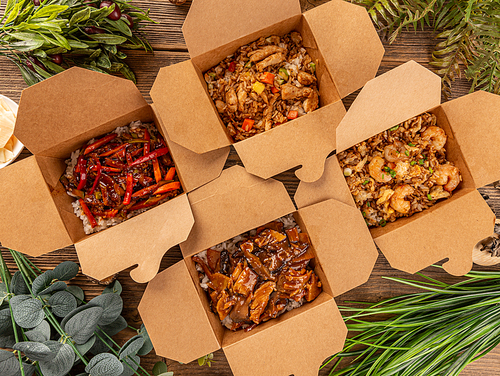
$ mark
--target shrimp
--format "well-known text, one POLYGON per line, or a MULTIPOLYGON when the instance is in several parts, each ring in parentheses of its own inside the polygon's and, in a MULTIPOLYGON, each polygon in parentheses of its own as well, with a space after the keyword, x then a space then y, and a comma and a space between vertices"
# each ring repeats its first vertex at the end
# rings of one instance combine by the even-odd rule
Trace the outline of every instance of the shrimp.
POLYGON ((395 188, 394 193, 390 199, 390 206, 395 210, 400 213, 405 214, 409 212, 411 207, 410 202, 405 200, 406 196, 413 194, 414 190, 410 185, 404 184, 406 185, 401 185, 395 188))
POLYGON ((439 150, 443 148, 446 143, 447 139, 447 137, 443 129, 439 127, 435 126, 429 126, 422 134, 422 139, 427 141, 430 140, 432 141, 432 145, 434 146, 435 150, 439 150))
POLYGON ((458 168, 450 164, 446 164, 444 165, 440 165, 435 171, 433 176, 433 180, 439 185, 443 185, 445 190, 449 192, 453 191, 459 184, 462 179, 458 168))
POLYGON ((392 178, 389 173, 385 173, 382 169, 385 163, 385 161, 382 157, 376 156, 371 161, 368 167, 371 178, 372 176, 377 182, 382 183, 386 183, 392 180, 392 178))
POLYGON ((406 149, 404 145, 401 141, 395 141, 394 144, 386 146, 384 149, 384 156, 387 161, 392 162, 397 162, 399 161, 408 159, 408 158, 405 153, 406 149))

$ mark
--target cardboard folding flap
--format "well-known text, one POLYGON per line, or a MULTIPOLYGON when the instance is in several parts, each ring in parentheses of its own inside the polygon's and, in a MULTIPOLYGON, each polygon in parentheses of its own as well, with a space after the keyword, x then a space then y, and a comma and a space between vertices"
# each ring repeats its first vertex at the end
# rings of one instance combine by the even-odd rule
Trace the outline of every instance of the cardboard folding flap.
POLYGON ((412 60, 394 69, 369 81, 363 88, 354 101, 346 115, 337 128, 337 153, 345 150, 352 146, 408 119, 418 115, 439 105, 441 100, 441 78, 412 60))
POLYGON ((317 376, 319 367, 326 358, 342 350, 347 333, 347 329, 334 300, 326 294, 322 294, 313 301, 307 304, 308 310, 293 310, 287 313, 289 317, 285 320, 278 316, 275 324, 261 331, 258 326, 249 333, 229 333, 228 337, 241 337, 241 340, 230 344, 224 338, 223 347, 225 355, 235 376, 247 376, 262 375, 285 376, 292 374, 299 376, 317 376), (250 358, 253 366, 247 366, 250 358))
POLYGON ((2 192, 0 198, 0 240, 4 247, 11 248, 31 256, 38 256, 73 244, 64 224, 52 199, 50 191, 40 170, 35 155, 0 170, 0 179, 2 186, 2 192))
POLYGON ((475 184, 477 188, 484 186, 500 179, 500 95, 479 91, 442 104, 442 106, 453 130, 453 135, 457 140, 475 184))
POLYGON ((284 126, 280 126, 263 133, 259 136, 235 143, 234 146, 247 171, 265 179, 269 178, 296 166, 303 166, 295 172, 299 179, 305 181, 315 181, 323 175, 325 157, 335 149, 335 129, 345 115, 345 108, 340 101, 318 109, 306 116, 301 117, 284 126))
POLYGON ((277 23, 301 14, 300 2, 296 0, 284 0, 280 1, 270 0, 219 0, 215 2, 199 1, 194 0, 182 28, 183 34, 191 57, 196 57, 223 45, 277 23))
POLYGON ((16 137, 34 154, 38 154, 58 144, 90 131, 99 125, 104 124, 122 115, 124 111, 131 111, 146 106, 146 102, 133 82, 109 75, 95 72, 81 68, 74 67, 43 81, 22 91, 15 131, 16 137))
POLYGON ((83 273, 99 280, 132 266, 137 265, 130 273, 131 277, 138 283, 145 283, 154 278, 158 271, 162 257, 172 247, 186 240, 194 223, 187 195, 183 194, 172 199, 167 202, 106 230, 87 237, 75 244, 83 273))
POLYGON ((317 259, 327 279, 334 296, 340 295, 366 282, 372 271, 378 256, 378 252, 364 220, 358 209, 335 200, 331 199, 298 210, 305 225, 312 244, 316 252, 317 259))
POLYGON ((273 179, 264 180, 246 173, 245 169, 239 166, 235 166, 223 171, 220 177, 188 195, 195 221, 193 228, 187 240, 179 245, 184 257, 189 257, 196 253, 246 232, 266 223, 293 212, 295 208, 283 184, 273 179))
POLYGON ((184 363, 188 363, 205 355, 220 349, 220 344, 213 330, 190 274, 183 259, 157 275, 147 286, 138 308, 141 317, 145 324, 157 355, 167 356, 171 359, 184 363))
POLYGON ((342 98, 362 87, 368 81, 375 76, 385 51, 379 37, 365 8, 340 0, 333 0, 328 3, 305 12, 304 15, 314 35, 317 45, 321 51, 331 75, 339 93, 342 98))
POLYGON ((209 151, 231 145, 229 137, 219 119, 213 103, 207 92, 203 78, 199 78, 201 74, 190 60, 184 62, 161 68, 153 85, 150 94, 154 102, 156 110, 162 119, 163 125, 172 141, 197 153, 205 153, 209 151), (188 108, 190 114, 185 114, 188 108))

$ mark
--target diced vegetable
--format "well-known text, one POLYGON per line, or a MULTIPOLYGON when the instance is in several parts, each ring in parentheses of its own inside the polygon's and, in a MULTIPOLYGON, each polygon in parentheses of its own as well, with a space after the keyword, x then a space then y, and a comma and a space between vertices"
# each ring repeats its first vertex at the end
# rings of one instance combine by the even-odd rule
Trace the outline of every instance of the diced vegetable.
POLYGON ((81 206, 84 213, 87 217, 92 228, 96 227, 97 226, 97 222, 86 204, 85 203, 83 199, 80 199, 78 200, 81 206))
POLYGON ((123 205, 129 205, 131 200, 133 188, 134 183, 133 181, 133 177, 132 173, 128 173, 127 175, 126 182, 126 191, 124 196, 123 205))
POLYGON ((175 167, 171 167, 168 171, 166 175, 165 176, 165 180, 173 180, 175 176, 176 170, 176 168, 175 167))
POLYGON ((284 79, 283 80, 287 81, 289 77, 289 74, 286 68, 280 68, 278 72, 279 76, 280 76, 284 79))
POLYGON ((279 92, 281 90, 273 86, 271 89, 271 92, 275 94, 279 92))
POLYGON ((260 79, 261 82, 272 85, 274 84, 274 74, 273 74, 269 72, 265 72, 261 74, 260 79))
POLYGON ((153 194, 156 195, 165 193, 170 191, 177 190, 181 188, 181 186, 180 182, 174 182, 170 183, 163 185, 156 190, 153 194))
POLYGON ((265 89, 265 84, 264 84, 260 82, 255 82, 252 86, 252 88, 256 93, 260 95, 265 89))
POLYGON ((97 172, 96 177, 91 190, 89 194, 92 195, 94 192, 97 186, 101 176, 102 172, 102 168, 101 164, 97 158, 96 163, 97 172))
POLYGON ((162 176, 161 171, 159 165, 158 159, 156 158, 154 158, 152 164, 153 164, 153 168, 155 179, 157 183, 160 182, 162 176))
POLYGON ((242 125, 242 128, 247 132, 249 132, 253 127, 255 121, 247 118, 248 119, 245 119, 242 125))
POLYGON ((228 69, 230 72, 234 72, 236 68, 236 62, 234 61, 230 63, 228 67, 228 69))
POLYGON ((298 116, 298 111, 296 110, 293 110, 289 111, 287 118, 290 120, 296 119, 298 116))
POLYGON ((313 73, 317 72, 316 71, 316 64, 314 63, 310 63, 310 66, 313 73))

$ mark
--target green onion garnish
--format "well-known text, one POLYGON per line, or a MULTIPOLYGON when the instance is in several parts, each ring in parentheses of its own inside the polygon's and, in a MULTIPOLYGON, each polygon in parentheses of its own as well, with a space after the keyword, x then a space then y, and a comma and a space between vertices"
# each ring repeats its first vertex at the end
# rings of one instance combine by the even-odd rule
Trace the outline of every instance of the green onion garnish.
POLYGON ((412 166, 414 166, 416 163, 416 161, 411 161, 410 164, 412 166))
POLYGON ((415 144, 411 143, 409 143, 407 144, 411 147, 415 147, 415 144))
POLYGON ((364 185, 365 185, 369 183, 370 181, 371 180, 366 180, 361 184, 364 185))
POLYGON ((429 201, 431 201, 434 199, 432 197, 428 192, 427 197, 429 201))
POLYGON ((379 223, 380 226, 382 227, 386 226, 387 223, 386 220, 381 220, 379 223))
POLYGON ((399 125, 398 125, 396 126, 395 126, 389 129, 391 131, 396 131, 399 127, 399 125))
POLYGON ((424 159, 419 159, 418 163, 421 165, 425 164, 424 163, 424 159))
POLYGON ((406 157, 407 156, 409 156, 409 152, 407 149, 405 152, 406 157))

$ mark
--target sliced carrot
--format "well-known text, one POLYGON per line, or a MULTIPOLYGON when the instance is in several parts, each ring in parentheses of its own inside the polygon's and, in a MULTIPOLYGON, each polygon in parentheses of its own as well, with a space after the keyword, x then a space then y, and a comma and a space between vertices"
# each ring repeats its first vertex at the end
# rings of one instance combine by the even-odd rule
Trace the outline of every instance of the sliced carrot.
POLYGON ((296 119, 298 116, 298 111, 296 110, 292 110, 288 112, 288 114, 287 118, 290 120, 296 119))
POLYGON ((253 127, 255 121, 248 118, 243 121, 242 127, 244 131, 249 132, 253 127))
POLYGON ((176 171, 175 167, 171 167, 168 171, 165 176, 165 180, 170 181, 168 180, 173 180, 175 176, 176 171))
POLYGON ((273 85, 274 81, 274 74, 273 74, 269 72, 265 72, 261 74, 260 79, 261 82, 266 83, 272 85, 273 85))
POLYGON ((158 188, 153 194, 154 195, 162 194, 170 191, 180 189, 181 187, 181 186, 180 182, 173 182, 164 185, 158 188))

